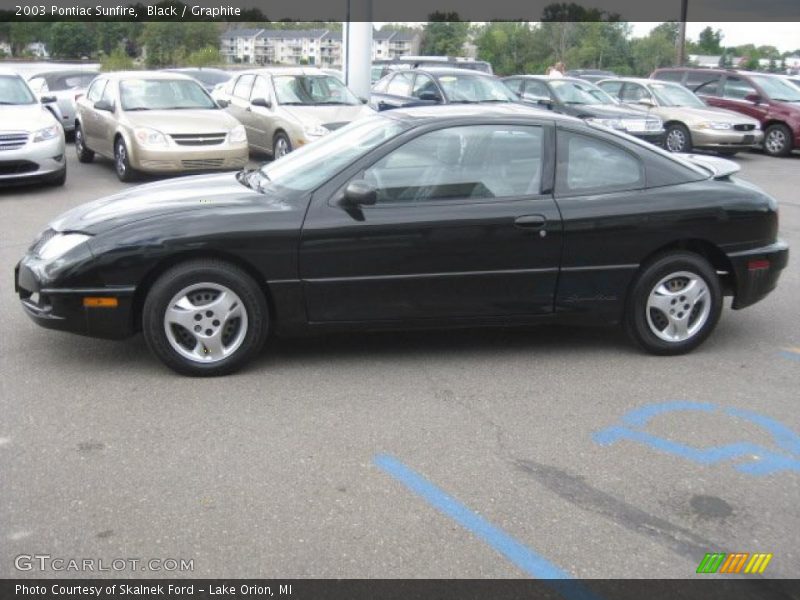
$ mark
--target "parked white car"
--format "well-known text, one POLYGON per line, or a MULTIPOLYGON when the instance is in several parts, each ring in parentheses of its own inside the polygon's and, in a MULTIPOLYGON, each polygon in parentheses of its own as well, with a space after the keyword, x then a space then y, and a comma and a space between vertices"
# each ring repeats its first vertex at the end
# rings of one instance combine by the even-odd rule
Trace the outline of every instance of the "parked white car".
POLYGON ((54 185, 63 185, 66 179, 65 138, 64 129, 51 111, 44 107, 23 78, 14 72, 0 69, 0 183, 45 181, 54 185))
POLYGON ((76 100, 85 93, 90 83, 100 72, 92 70, 79 70, 71 69, 41 73, 29 77, 28 83, 32 90, 40 97, 51 97, 55 99, 61 114, 61 122, 67 134, 71 134, 75 129, 76 106, 76 100))

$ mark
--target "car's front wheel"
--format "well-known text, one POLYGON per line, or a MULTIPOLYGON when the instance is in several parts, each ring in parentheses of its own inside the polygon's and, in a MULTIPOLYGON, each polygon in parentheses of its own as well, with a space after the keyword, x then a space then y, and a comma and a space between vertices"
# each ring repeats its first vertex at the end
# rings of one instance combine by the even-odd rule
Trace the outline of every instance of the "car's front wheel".
POLYGON ((770 126, 766 129, 763 144, 765 152, 771 156, 786 156, 792 151, 792 132, 786 125, 780 124, 775 124, 770 126))
POLYGON ((646 265, 638 277, 629 296, 626 308, 625 324, 628 334, 645 350, 657 355, 674 355, 689 352, 701 344, 715 328, 722 310, 722 291, 716 272, 706 259, 696 254, 682 251, 663 255, 646 265))
POLYGON ((74 135, 74 142, 78 160, 82 163, 90 163, 94 160, 95 153, 86 146, 85 138, 81 126, 76 124, 74 135))
POLYGON ((182 263, 164 273, 153 285, 148 294, 143 308, 142 325, 144 336, 151 351, 170 368, 182 374, 194 376, 214 376, 228 374, 240 368, 261 349, 268 333, 268 311, 264 293, 247 273, 234 265, 223 261, 208 259, 182 263))
POLYGON ((291 142, 286 134, 282 132, 276 133, 273 143, 273 159, 276 160, 292 151, 292 147, 291 142))
POLYGON ((668 151, 678 153, 685 153, 692 151, 692 144, 691 135, 688 129, 680 123, 668 125, 665 134, 665 146, 668 151))
POLYGON ((137 174, 130 164, 130 159, 127 147, 123 139, 121 137, 116 140, 114 147, 114 154, 115 170, 120 181, 125 182, 130 182, 136 180, 137 174))

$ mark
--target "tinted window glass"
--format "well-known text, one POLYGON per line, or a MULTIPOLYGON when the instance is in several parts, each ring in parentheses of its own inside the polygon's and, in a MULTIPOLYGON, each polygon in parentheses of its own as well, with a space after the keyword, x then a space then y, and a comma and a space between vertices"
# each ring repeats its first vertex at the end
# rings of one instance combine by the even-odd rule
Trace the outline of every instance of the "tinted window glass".
POLYGON ((487 125, 450 128, 424 134, 393 151, 365 171, 364 178, 378 189, 378 203, 412 203, 440 200, 478 200, 535 195, 540 193, 543 134, 541 127, 529 126, 491 126, 487 125))
POLYGON ((92 84, 87 94, 87 99, 92 102, 98 102, 102 96, 107 80, 98 80, 92 84))
POLYGON ((643 99, 651 99, 651 95, 644 86, 637 84, 626 83, 623 87, 621 96, 622 102, 635 103, 643 99))
POLYGON ((503 81, 512 91, 518 94, 521 93, 523 80, 521 79, 507 79, 503 81))
MULTIPOLYGON (((687 74, 687 78, 685 84, 687 88, 694 90, 700 86, 708 84, 711 82, 717 82, 721 79, 721 75, 717 73, 710 73, 702 71, 691 71, 687 74)), ((710 87, 706 89, 717 89, 710 87)))
POLYGON ((747 95, 756 93, 755 88, 748 82, 740 77, 728 76, 723 86, 723 97, 738 100, 744 100, 747 95))
POLYGON ((417 74, 414 83, 411 95, 416 98, 420 98, 423 93, 434 94, 438 97, 440 94, 432 78, 424 74, 417 74))
POLYGON ((622 82, 605 82, 598 84, 600 88, 615 98, 619 97, 619 93, 622 86, 622 82))
POLYGON ((233 90, 233 95, 247 100, 250 96, 250 92, 254 79, 254 75, 242 75, 237 81, 233 90))
POLYGON ((258 76, 255 81, 251 94, 251 99, 255 99, 257 98, 266 100, 270 100, 270 95, 268 85, 264 77, 258 76))
POLYGON ((550 92, 546 84, 543 82, 535 80, 526 80, 524 87, 524 98, 536 100, 540 99, 552 99, 550 92))
POLYGON ((680 71, 662 71, 664 72, 659 72, 655 75, 655 79, 666 81, 679 82, 682 80, 683 73, 680 71))
POLYGON ((106 85, 104 91, 102 95, 102 100, 107 102, 112 105, 114 104, 114 93, 113 95, 114 85, 110 84, 106 85))
POLYGON ((413 74, 404 72, 399 72, 391 80, 387 88, 387 93, 392 95, 405 96, 409 96, 411 91, 411 87, 413 76, 413 74))
POLYGON ((711 81, 694 88, 694 93, 699 96, 714 96, 718 95, 719 82, 715 80, 716 81, 711 81))
POLYGON ((613 144, 592 137, 570 132, 560 131, 558 135, 558 145, 561 150, 561 159, 559 160, 558 191, 563 194, 585 194, 638 189, 644 187, 644 175, 641 163, 634 155, 613 144))

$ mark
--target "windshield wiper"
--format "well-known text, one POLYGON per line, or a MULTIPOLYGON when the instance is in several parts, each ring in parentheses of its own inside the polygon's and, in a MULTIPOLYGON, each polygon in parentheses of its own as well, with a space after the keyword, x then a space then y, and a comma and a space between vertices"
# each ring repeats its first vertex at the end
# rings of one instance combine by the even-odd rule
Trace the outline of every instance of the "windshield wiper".
POLYGON ((306 106, 311 105, 311 103, 295 101, 290 101, 292 102, 280 102, 278 103, 285 106, 288 105, 297 105, 306 106))
POLYGON ((134 111, 144 111, 151 110, 151 108, 142 106, 136 106, 138 107, 126 108, 124 110, 129 112, 134 111))

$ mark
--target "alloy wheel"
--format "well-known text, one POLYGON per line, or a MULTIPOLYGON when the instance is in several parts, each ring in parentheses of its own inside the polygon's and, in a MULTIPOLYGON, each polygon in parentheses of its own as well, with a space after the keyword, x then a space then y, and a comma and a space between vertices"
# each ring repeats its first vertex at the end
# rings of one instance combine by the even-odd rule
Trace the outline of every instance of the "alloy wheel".
POLYGON ((176 294, 169 303, 164 313, 163 324, 167 339, 171 347, 182 356, 194 362, 203 363, 216 363, 233 354, 242 344, 246 336, 248 327, 248 315, 244 304, 238 295, 229 288, 221 284, 208 282, 195 284, 185 287, 176 294))
POLYGON ((275 159, 279 158, 289 153, 288 144, 285 138, 281 137, 276 140, 275 145, 275 159))
POLYGON ((686 145, 686 138, 683 132, 679 129, 676 128, 669 131, 666 140, 666 147, 671 152, 683 152, 686 145))
POLYGON ((779 128, 775 128, 770 130, 764 143, 767 150, 772 154, 778 154, 782 152, 787 141, 785 132, 779 128))
POLYGON ((689 340, 701 330, 711 314, 711 296, 708 285, 705 280, 696 274, 688 271, 679 271, 670 274, 658 281, 649 294, 646 306, 646 321, 653 334, 663 341, 676 343, 689 340))
POLYGON ((127 169, 127 151, 124 143, 120 142, 117 144, 116 155, 116 168, 118 173, 121 178, 125 176, 127 169))

